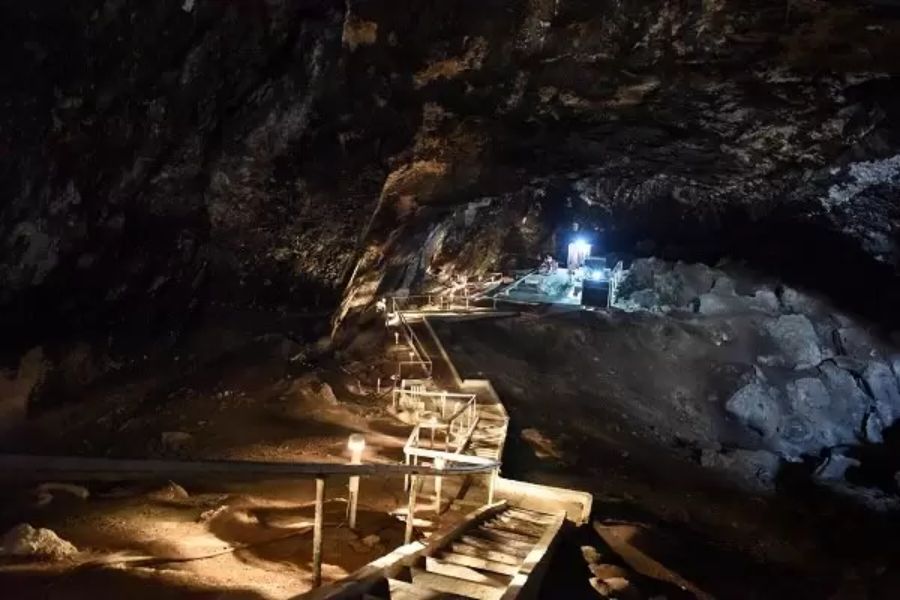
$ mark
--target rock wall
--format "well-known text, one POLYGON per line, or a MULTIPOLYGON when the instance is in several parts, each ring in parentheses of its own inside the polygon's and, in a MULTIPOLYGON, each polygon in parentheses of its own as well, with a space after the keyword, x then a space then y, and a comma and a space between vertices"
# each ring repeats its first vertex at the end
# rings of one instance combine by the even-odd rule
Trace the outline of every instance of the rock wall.
POLYGON ((0 231, 0 312, 11 365, 23 351, 46 339, 147 335, 178 337, 210 303, 283 310, 331 310, 344 298, 337 320, 397 287, 423 285, 429 275, 486 270, 537 255, 572 221, 603 228, 609 245, 632 249, 642 241, 721 254, 751 248, 773 248, 762 259, 775 266, 788 254, 818 265, 852 257, 857 272, 896 283, 900 134, 897 127, 899 21, 892 9, 854 2, 716 0, 711 2, 597 2, 565 0, 458 2, 244 0, 240 2, 101 0, 71 3, 3 3, 0 25, 5 100, 0 105, 0 231))

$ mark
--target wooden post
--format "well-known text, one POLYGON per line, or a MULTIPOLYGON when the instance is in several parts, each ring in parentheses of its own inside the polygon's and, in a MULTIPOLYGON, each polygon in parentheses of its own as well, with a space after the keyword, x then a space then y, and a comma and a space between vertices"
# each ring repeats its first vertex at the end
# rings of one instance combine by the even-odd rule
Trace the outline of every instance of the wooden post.
MULTIPOLYGON (((404 477, 404 490, 408 490, 410 483, 410 477, 407 473, 404 477)), ((411 462, 410 459, 410 454, 405 452, 405 464, 409 466, 411 462)))
MULTIPOLYGON (((355 529, 358 503, 360 480, 359 476, 351 476, 349 479, 348 492, 349 490, 348 519, 350 529, 355 529)), ((361 434, 351 434, 349 438, 348 445, 351 452, 351 459, 350 464, 357 465, 361 464, 362 453, 365 448, 365 437, 361 434)))
POLYGON ((488 504, 492 504, 494 502, 495 480, 497 476, 497 470, 495 469, 490 472, 489 476, 488 489, 488 498, 487 500, 488 504))
MULTIPOLYGON (((442 492, 442 476, 439 475, 435 475, 434 483, 435 503, 434 507, 435 515, 439 517, 441 512, 442 492)), ((443 469, 445 465, 445 461, 444 458, 439 457, 435 458, 434 465, 435 469, 443 469)))
POLYGON ((321 576, 322 564, 322 534, 323 530, 325 479, 321 476, 316 478, 316 487, 315 516, 313 534, 313 554, 312 558, 313 566, 313 587, 320 587, 322 578, 321 576))
POLYGON ((410 477, 410 484, 408 502, 408 510, 405 530, 404 543, 408 544, 412 542, 413 536, 414 519, 415 511, 418 476, 413 473, 410 477))

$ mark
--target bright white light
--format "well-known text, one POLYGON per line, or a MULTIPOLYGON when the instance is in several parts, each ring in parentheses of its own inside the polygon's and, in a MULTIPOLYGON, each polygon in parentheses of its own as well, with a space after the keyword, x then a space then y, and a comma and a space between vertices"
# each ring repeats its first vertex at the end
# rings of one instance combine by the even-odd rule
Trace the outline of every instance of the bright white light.
POLYGON ((364 436, 361 434, 350 434, 348 442, 348 447, 351 452, 356 453, 361 453, 365 448, 366 444, 364 436))
POLYGON ((585 256, 590 256, 591 245, 586 241, 582 238, 579 238, 574 241, 573 245, 576 251, 585 256))
POLYGON ((591 279, 594 281, 600 281, 602 278, 602 273, 598 271, 594 271, 591 275, 591 279))

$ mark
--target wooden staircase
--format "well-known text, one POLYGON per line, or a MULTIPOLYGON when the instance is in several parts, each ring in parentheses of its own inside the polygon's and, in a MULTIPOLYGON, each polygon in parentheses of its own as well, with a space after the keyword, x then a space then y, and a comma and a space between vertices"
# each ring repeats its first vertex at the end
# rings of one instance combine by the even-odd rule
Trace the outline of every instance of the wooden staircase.
POLYGON ((419 557, 412 564, 388 580, 389 596, 370 595, 371 598, 389 598, 393 600, 454 599, 501 600, 515 585, 516 580, 530 558, 544 555, 564 520, 564 515, 555 515, 517 508, 506 507, 487 520, 468 522, 466 527, 448 539, 432 554, 419 557))

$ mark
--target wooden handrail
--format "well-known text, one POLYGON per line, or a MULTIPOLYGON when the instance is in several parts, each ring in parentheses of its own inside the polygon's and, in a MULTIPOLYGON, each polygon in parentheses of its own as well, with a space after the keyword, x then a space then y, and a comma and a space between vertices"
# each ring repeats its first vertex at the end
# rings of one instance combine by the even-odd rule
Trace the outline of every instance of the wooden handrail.
POLYGON ((281 462, 206 460, 185 461, 146 459, 123 459, 19 455, 0 455, 0 482, 89 481, 156 481, 161 480, 192 481, 226 480, 234 481, 336 477, 343 476, 426 475, 465 475, 489 472, 500 465, 496 460, 488 464, 469 462, 465 465, 449 466, 439 470, 429 466, 394 464, 366 464, 354 465, 346 463, 281 462))

